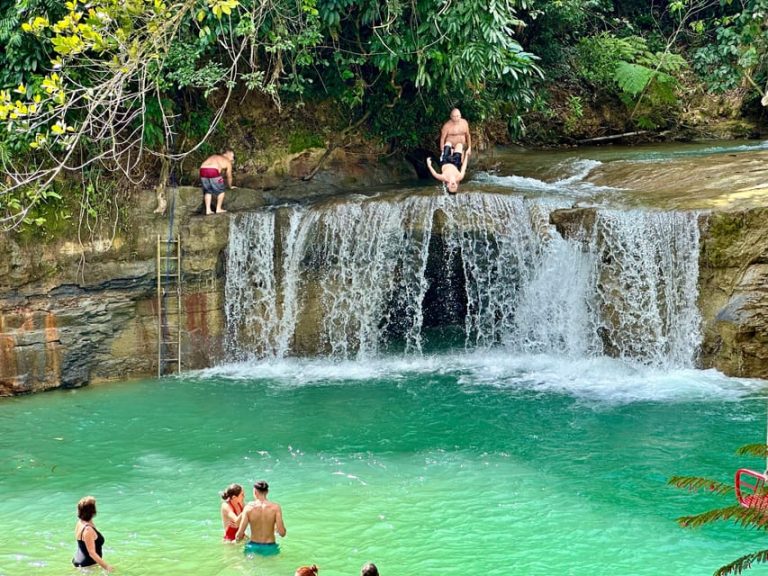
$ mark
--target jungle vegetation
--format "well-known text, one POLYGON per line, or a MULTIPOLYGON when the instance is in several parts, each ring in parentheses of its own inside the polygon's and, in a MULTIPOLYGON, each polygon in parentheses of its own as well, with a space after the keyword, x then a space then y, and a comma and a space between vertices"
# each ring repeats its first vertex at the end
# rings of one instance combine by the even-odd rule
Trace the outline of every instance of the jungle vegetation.
MULTIPOLYGON (((742 487, 741 498, 751 504, 748 506, 738 503, 736 485, 708 478, 693 476, 674 476, 668 480, 668 485, 694 492, 702 492, 728 498, 729 502, 725 506, 712 509, 699 513, 680 517, 676 520, 680 526, 687 529, 693 529, 718 522, 732 522, 744 528, 765 531, 768 527, 768 489, 762 479, 766 473, 749 471, 756 476, 752 479, 756 484, 742 487)), ((768 548, 757 551, 750 552, 718 568, 713 572, 714 576, 730 576, 744 573, 755 565, 768 562, 768 548)), ((749 444, 741 447, 736 451, 739 456, 760 457, 768 466, 768 444, 749 444)))
POLYGON ((572 141, 584 132, 590 110, 607 104, 622 113, 622 130, 665 131, 681 124, 691 93, 730 94, 739 114, 763 110, 768 76, 767 0, 387 0, 42 0, 16 0, 0 4, 0 133, 0 158, 4 176, 0 186, 0 227, 51 226, 55 218, 67 218, 62 206, 71 200, 73 179, 78 182, 76 203, 88 205, 95 178, 105 182, 112 173, 139 185, 148 162, 174 162, 208 146, 231 102, 256 92, 270 99, 274 108, 311 106, 333 102, 335 130, 358 125, 397 152, 430 145, 449 108, 457 105, 471 122, 499 125, 510 140, 572 141))

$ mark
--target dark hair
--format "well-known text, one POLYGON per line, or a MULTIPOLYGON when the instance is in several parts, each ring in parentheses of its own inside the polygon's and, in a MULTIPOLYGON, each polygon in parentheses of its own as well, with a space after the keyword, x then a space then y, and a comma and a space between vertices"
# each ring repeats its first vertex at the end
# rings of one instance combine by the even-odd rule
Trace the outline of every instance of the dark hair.
POLYGON ((226 501, 235 496, 239 495, 244 491, 241 485, 234 483, 229 486, 222 492, 220 494, 221 498, 226 501))
POLYGON ((311 566, 303 566, 296 569, 294 576, 317 576, 319 571, 318 567, 314 564, 311 566))
POLYGON ((95 516, 96 512, 96 501, 94 497, 90 496, 86 496, 79 501, 77 505, 77 514, 79 519, 85 521, 89 521, 95 516))
POLYGON ((269 487, 267 482, 262 480, 261 480, 254 483, 254 487, 257 491, 265 493, 268 492, 269 487))
POLYGON ((378 570, 375 564, 371 563, 366 563, 361 569, 361 576, 379 576, 378 570))

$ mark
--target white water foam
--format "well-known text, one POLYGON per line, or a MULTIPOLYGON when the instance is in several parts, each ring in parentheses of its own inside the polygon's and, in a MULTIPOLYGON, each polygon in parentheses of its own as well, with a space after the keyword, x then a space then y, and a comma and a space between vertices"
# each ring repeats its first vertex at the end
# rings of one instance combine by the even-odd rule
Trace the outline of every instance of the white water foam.
POLYGON ((714 370, 705 371, 690 369, 665 370, 631 365, 616 359, 604 357, 574 360, 550 355, 513 355, 502 352, 478 351, 467 353, 420 356, 396 356, 365 361, 291 358, 226 364, 200 371, 185 374, 185 378, 220 378, 247 385, 254 381, 254 374, 258 374, 258 380, 283 388, 310 386, 343 386, 383 380, 397 382, 432 376, 451 379, 470 393, 477 387, 491 387, 515 393, 531 391, 549 394, 562 394, 587 401, 613 405, 639 402, 734 401, 766 393, 765 382, 757 379, 729 378, 714 370))
POLYGON ((596 185, 589 182, 586 179, 592 171, 602 165, 601 161, 586 159, 572 159, 557 164, 556 171, 566 175, 558 180, 550 182, 534 178, 511 175, 503 176, 481 171, 474 175, 471 182, 483 184, 489 184, 522 192, 530 192, 543 193, 571 198, 580 198, 589 197, 602 193, 617 191, 617 188, 596 185))

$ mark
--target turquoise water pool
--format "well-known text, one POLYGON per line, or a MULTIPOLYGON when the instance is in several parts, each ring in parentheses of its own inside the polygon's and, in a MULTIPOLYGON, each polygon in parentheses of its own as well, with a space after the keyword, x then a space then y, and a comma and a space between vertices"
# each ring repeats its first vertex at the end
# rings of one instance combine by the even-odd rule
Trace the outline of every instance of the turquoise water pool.
POLYGON ((375 561, 384 576, 546 574, 591 575, 705 575, 742 554, 767 547, 764 535, 723 524, 689 532, 678 527, 673 519, 726 501, 668 488, 665 481, 674 474, 708 475, 728 481, 739 464, 762 469, 764 462, 736 458, 736 447, 765 439, 766 407, 762 381, 728 379, 714 372, 690 370, 657 372, 603 359, 568 361, 545 356, 519 357, 486 352, 352 362, 293 360, 231 365, 178 378, 123 383, 0 401, 0 523, 5 529, 0 545, 0 575, 57 575, 71 573, 75 503, 87 493, 98 499, 97 525, 106 535, 105 558, 124 575, 291 575, 298 565, 316 563, 322 576, 356 575, 365 561, 375 561), (234 481, 246 485, 260 478, 270 482, 272 499, 282 504, 288 531, 279 557, 247 558, 238 546, 222 544, 218 492, 234 481))

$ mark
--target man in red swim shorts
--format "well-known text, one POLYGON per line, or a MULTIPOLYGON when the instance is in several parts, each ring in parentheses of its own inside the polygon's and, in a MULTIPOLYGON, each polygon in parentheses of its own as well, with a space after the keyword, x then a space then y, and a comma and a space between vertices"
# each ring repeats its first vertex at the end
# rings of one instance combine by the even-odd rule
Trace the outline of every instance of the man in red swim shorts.
POLYGON ((204 196, 205 212, 207 216, 215 212, 211 209, 212 196, 217 196, 215 213, 220 213, 227 212, 222 209, 226 188, 235 189, 232 185, 232 167, 234 160, 234 153, 231 149, 227 149, 223 154, 215 154, 206 159, 202 164, 199 171, 204 196))

